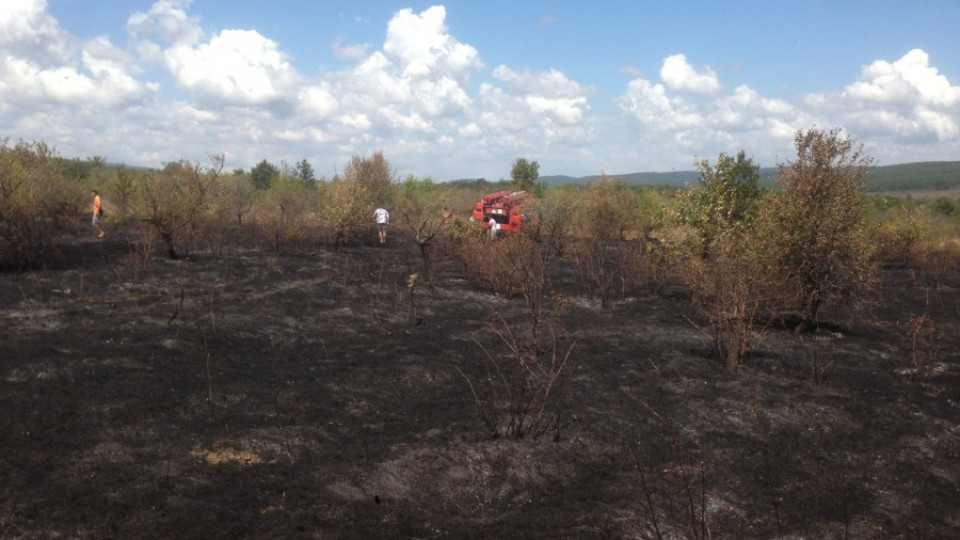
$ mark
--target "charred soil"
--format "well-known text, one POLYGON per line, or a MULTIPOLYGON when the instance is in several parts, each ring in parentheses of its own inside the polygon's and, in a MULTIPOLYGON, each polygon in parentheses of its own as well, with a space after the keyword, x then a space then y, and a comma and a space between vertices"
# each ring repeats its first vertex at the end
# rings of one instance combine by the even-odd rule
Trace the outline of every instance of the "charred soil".
POLYGON ((65 237, 57 258, 44 269, 0 273, 0 538, 955 538, 960 530, 960 277, 957 269, 935 286, 903 269, 886 268, 870 308, 826 310, 819 330, 802 335, 774 324, 763 327, 739 376, 730 375, 709 352, 709 340, 689 323, 688 299, 681 288, 624 286, 605 310, 578 285, 572 261, 554 258, 549 267, 555 301, 546 311, 546 322, 571 354, 559 380, 550 428, 538 437, 492 438, 469 388, 489 381, 498 350, 497 319, 523 331, 525 303, 473 286, 453 262, 438 254, 436 278, 410 286, 410 275, 424 272, 417 247, 395 233, 384 247, 372 241, 338 248, 314 240, 277 255, 240 230, 236 241, 180 260, 146 258, 131 232, 118 228, 104 239, 65 237))

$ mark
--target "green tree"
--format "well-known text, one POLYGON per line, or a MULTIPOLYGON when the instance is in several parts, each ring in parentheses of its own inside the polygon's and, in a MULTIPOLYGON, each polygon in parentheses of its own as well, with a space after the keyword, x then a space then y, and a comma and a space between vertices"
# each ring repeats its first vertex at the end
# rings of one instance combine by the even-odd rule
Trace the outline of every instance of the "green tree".
POLYGON ((695 164, 700 176, 700 185, 683 192, 681 204, 683 221, 698 231, 703 249, 708 250, 722 232, 739 223, 749 223, 755 216, 761 191, 759 185, 759 167, 741 150, 735 158, 723 153, 719 154, 715 167, 706 159, 695 164))
POLYGON ((294 169, 297 178, 306 186, 313 186, 316 180, 314 170, 311 164, 305 159, 303 159, 297 163, 294 169))
POLYGON ((783 190, 765 199, 761 232, 764 237, 764 253, 781 279, 783 289, 790 295, 788 309, 796 311, 801 319, 797 331, 801 331, 816 323, 819 310, 823 305, 843 299, 855 300, 872 279, 873 268, 871 262, 873 246, 870 241, 864 201, 859 192, 873 159, 862 153, 862 148, 850 137, 843 138, 838 128, 828 132, 812 129, 797 132, 795 138, 797 158, 792 164, 779 166, 778 180, 783 190))
POLYGON ((510 175, 517 189, 531 191, 535 186, 536 182, 539 177, 539 164, 536 160, 530 161, 525 158, 517 158, 513 164, 510 175))
POLYGON ((259 190, 265 190, 269 189, 271 185, 280 175, 280 171, 276 166, 264 159, 251 169, 251 180, 255 188, 259 190))

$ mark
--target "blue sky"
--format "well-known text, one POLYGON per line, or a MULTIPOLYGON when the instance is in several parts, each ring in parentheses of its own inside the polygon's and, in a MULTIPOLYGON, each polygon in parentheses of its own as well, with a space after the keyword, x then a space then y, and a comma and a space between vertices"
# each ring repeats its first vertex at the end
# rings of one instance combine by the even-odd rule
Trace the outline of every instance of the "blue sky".
POLYGON ((960 159, 960 0, 878 1, 637 1, 475 2, 172 0, 5 0, 0 6, 0 138, 47 141, 66 157, 105 156, 108 160, 150 166, 180 159, 204 162, 208 153, 225 153, 228 169, 249 168, 264 158, 281 165, 308 159, 320 176, 330 176, 353 156, 382 151, 401 177, 410 174, 438 179, 507 177, 514 158, 539 160, 542 174, 584 175, 692 169, 694 161, 744 149, 760 165, 771 166, 793 157, 793 136, 798 129, 838 127, 861 142, 879 164, 960 159))

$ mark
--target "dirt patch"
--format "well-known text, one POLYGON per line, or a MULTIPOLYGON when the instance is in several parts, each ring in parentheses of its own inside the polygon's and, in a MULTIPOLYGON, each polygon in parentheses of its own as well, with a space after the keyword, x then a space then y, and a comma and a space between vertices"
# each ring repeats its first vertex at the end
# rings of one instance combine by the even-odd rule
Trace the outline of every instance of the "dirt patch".
POLYGON ((190 455, 204 460, 211 465, 233 464, 242 465, 250 465, 259 464, 265 461, 258 455, 249 451, 220 446, 212 449, 197 448, 191 451, 190 455))
POLYGON ((733 378, 709 352, 709 342, 687 322, 688 304, 682 290, 624 286, 605 311, 583 291, 571 261, 554 260, 553 284, 565 297, 564 308, 547 313, 547 322, 575 347, 561 384, 556 424, 539 439, 492 440, 463 377, 479 382, 490 373, 491 326, 494 312, 522 329, 525 303, 472 287, 452 262, 440 259, 434 283, 420 282, 413 300, 407 286, 410 273, 424 274, 415 244, 395 234, 388 245, 353 245, 338 249, 313 241, 281 256, 249 244, 178 261, 154 258, 145 273, 130 262, 131 240, 119 229, 105 239, 65 238, 60 259, 43 271, 0 271, 0 538, 141 538, 870 538, 953 538, 960 525, 960 275, 956 268, 938 288, 924 287, 904 270, 887 269, 871 309, 826 311, 821 332, 802 336, 772 325, 762 330, 741 374, 733 378), (933 322, 933 338, 918 343, 908 323, 921 315, 933 322))

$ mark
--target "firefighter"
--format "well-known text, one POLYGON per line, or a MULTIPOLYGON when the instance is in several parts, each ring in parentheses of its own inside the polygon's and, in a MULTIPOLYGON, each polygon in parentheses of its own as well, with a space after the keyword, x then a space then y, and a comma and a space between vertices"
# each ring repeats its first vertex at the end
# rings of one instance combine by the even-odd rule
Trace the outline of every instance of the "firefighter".
POLYGON ((495 239, 499 230, 500 226, 493 216, 490 216, 488 232, 488 237, 491 241, 495 239))

